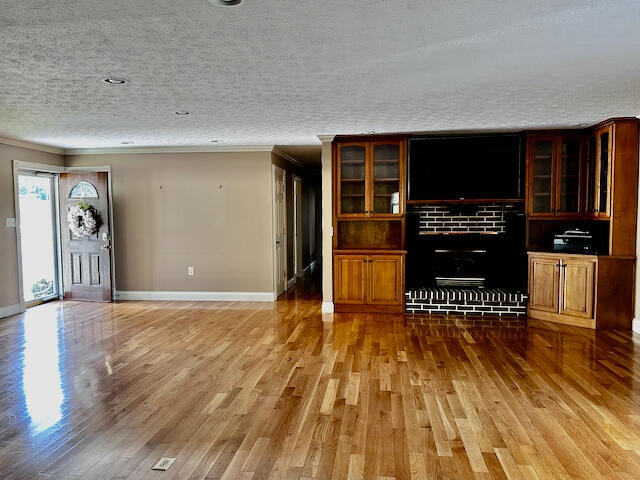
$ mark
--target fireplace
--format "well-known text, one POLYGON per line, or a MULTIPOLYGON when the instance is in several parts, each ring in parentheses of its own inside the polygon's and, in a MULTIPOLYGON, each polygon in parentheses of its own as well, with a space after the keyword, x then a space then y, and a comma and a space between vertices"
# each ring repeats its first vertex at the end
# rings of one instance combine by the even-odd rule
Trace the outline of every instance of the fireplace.
POLYGON ((525 244, 525 218, 523 209, 487 206, 475 207, 478 212, 478 218, 471 216, 460 217, 461 213, 457 210, 451 211, 439 206, 428 205, 427 207, 415 206, 409 210, 406 219, 406 290, 443 287, 452 288, 496 288, 520 291, 527 291, 527 258, 525 244), (436 223, 446 225, 453 223, 453 218, 457 222, 456 231, 441 231, 434 227, 436 223), (504 212, 498 215, 498 208, 503 208, 504 212))
POLYGON ((407 254, 406 259, 406 292, 405 313, 444 313, 492 315, 521 315, 526 313, 527 260, 524 240, 525 225, 522 205, 510 207, 498 205, 474 206, 467 211, 449 207, 428 205, 411 208, 407 214, 406 233, 407 254))
POLYGON ((458 249, 443 249, 439 248, 434 250, 434 269, 435 285, 438 287, 473 287, 484 288, 487 278, 487 250, 466 248, 458 249))

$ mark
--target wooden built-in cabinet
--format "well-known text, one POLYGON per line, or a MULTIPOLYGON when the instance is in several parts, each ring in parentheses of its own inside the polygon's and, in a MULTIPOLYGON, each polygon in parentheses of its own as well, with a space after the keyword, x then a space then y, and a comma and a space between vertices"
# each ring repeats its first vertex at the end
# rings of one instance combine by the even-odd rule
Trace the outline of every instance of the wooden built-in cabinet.
POLYGON ((375 312, 404 312, 404 255, 405 235, 404 231, 406 187, 406 139, 402 137, 376 137, 337 138, 333 146, 333 170, 334 204, 333 227, 334 306, 336 312, 352 311, 375 312))
POLYGON ((553 235, 568 229, 578 228, 592 232, 597 246, 597 253, 612 255, 635 255, 635 246, 637 214, 638 162, 638 118, 611 119, 586 130, 573 133, 534 132, 527 135, 527 190, 526 202, 528 222, 527 246, 531 250, 551 250, 553 235))
POLYGON ((588 137, 587 174, 587 217, 604 223, 609 226, 609 255, 635 255, 636 249, 637 200, 638 194, 639 123, 638 119, 617 119, 600 124, 591 130, 588 137))
POLYGON ((527 137, 527 246, 529 250, 529 317, 594 328, 630 328, 633 316, 638 189, 639 121, 634 118, 610 119, 586 130, 570 134, 563 132, 530 133, 527 137), (593 236, 593 255, 565 254, 553 251, 553 236, 574 229, 587 231, 593 236))
POLYGON ((341 306, 341 311, 360 311, 364 305, 370 310, 375 310, 377 306, 381 312, 402 312, 404 300, 404 251, 395 252, 389 251, 385 253, 371 252, 367 253, 358 251, 351 253, 346 251, 334 254, 334 264, 335 286, 334 302, 341 306))
POLYGON ((535 252, 529 254, 529 301, 528 316, 532 318, 551 321, 589 328, 630 328, 633 315, 634 270, 635 262, 634 257, 619 257, 535 252))

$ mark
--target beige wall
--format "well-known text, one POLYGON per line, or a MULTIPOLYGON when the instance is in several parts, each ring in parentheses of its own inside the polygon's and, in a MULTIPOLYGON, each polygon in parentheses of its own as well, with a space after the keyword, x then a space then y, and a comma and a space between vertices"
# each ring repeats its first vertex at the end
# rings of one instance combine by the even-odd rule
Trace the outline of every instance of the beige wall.
POLYGON ((113 197, 114 223, 114 244, 116 263, 116 287, 119 291, 269 292, 273 292, 271 160, 270 152, 245 152, 217 153, 148 153, 140 154, 76 155, 67 157, 66 166, 110 166, 113 197), (187 276, 187 266, 195 267, 195 276, 187 276))
POLYGON ((5 228, 5 219, 15 217, 13 174, 13 160, 61 166, 64 164, 62 155, 44 152, 28 148, 9 145, 0 143, 0 310, 18 305, 20 301, 19 297, 17 245, 16 238, 16 228, 5 228))

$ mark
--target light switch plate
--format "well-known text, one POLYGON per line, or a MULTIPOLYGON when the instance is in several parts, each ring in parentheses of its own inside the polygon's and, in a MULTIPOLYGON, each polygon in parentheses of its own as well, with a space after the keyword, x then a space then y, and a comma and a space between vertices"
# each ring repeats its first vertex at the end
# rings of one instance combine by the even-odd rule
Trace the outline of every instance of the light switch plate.
POLYGON ((10 217, 12 218, 5 218, 5 227, 8 228, 16 228, 16 218, 10 217))

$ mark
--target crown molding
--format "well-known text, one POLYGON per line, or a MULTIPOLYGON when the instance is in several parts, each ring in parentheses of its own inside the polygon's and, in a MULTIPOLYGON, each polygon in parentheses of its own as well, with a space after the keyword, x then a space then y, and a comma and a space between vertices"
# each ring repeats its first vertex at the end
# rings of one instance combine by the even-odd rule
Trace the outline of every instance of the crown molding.
POLYGON ((64 150, 64 155, 86 155, 109 154, 123 154, 146 153, 222 153, 245 152, 271 152, 275 149, 273 145, 249 145, 223 146, 186 146, 182 147, 178 146, 154 147, 122 147, 100 148, 88 148, 68 149, 64 150))
POLYGON ((293 164, 300 167, 304 167, 302 163, 297 160, 289 155, 283 152, 275 146, 272 150, 273 153, 293 164))
POLYGON ((323 143, 331 143, 334 139, 336 135, 317 135, 317 138, 323 143))
POLYGON ((63 155, 65 154, 65 150, 57 147, 49 146, 31 142, 19 140, 0 137, 0 144, 3 144, 11 146, 30 149, 52 154, 63 155))

